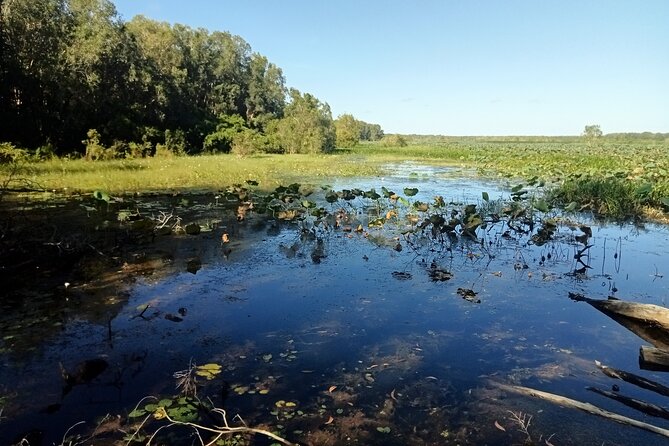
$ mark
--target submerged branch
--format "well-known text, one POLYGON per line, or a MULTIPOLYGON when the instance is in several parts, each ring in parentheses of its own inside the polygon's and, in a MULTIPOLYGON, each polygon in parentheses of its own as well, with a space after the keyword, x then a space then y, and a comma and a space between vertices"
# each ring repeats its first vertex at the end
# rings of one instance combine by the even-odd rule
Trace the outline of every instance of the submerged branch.
POLYGON ((505 391, 533 397, 545 400, 563 407, 577 409, 595 415, 614 421, 618 423, 631 426, 651 432, 669 438, 669 430, 640 421, 629 418, 600 408, 592 404, 579 401, 558 395, 526 387, 499 383, 494 383, 495 386, 505 391))

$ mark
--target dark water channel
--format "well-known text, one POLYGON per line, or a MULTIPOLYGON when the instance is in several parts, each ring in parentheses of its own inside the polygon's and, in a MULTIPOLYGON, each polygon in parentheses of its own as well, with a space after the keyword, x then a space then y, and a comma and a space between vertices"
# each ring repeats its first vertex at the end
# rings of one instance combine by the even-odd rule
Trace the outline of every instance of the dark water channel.
MULTIPOLYGON (((408 241, 400 234, 377 229, 335 230, 315 236, 306 235, 295 223, 240 224, 233 229, 222 227, 188 238, 196 264, 179 261, 174 274, 143 276, 124 288, 116 303, 81 302, 60 292, 67 318, 54 317, 53 306, 34 301, 34 308, 44 307, 44 314, 32 314, 31 324, 43 325, 37 336, 19 311, 7 310, 1 319, 0 443, 9 444, 32 430, 36 444, 59 444, 68 427, 85 420, 70 433, 85 432, 107 413, 124 417, 147 395, 170 397, 176 394, 174 374, 190 364, 220 363, 222 371, 211 380, 200 379, 199 395, 232 415, 239 414, 249 426, 264 426, 294 443, 319 445, 521 444, 528 439, 511 414, 533 416, 527 432, 534 444, 573 445, 667 444, 663 437, 549 403, 500 391, 494 383, 511 383, 559 394, 669 429, 669 421, 650 417, 585 389, 588 385, 607 389, 616 384, 624 394, 666 407, 666 398, 600 374, 594 361, 669 384, 667 373, 639 370, 638 351, 644 341, 586 303, 570 301, 569 292, 600 299, 613 296, 640 303, 666 304, 669 242, 666 226, 598 224, 585 215, 571 215, 572 224, 560 224, 551 238, 540 245, 530 242, 530 235, 510 235, 503 221, 478 230, 479 241, 461 239, 437 245, 425 240, 408 241), (59 363, 70 375, 80 363, 102 358, 107 366, 93 377, 66 388, 59 363), (581 248, 582 224, 593 230, 579 263, 575 257, 581 248), (235 244, 232 252, 222 252, 220 238, 225 231, 235 244)), ((476 181, 445 169, 401 165, 389 177, 331 184, 335 188, 419 188, 414 200, 431 201, 436 194, 453 203, 480 203, 484 191, 492 201, 510 196, 504 185, 476 181)), ((124 437, 116 432, 107 434, 107 445, 124 437)), ((200 444, 192 437, 172 444, 200 444)), ((260 436, 252 444, 272 444, 260 436)))

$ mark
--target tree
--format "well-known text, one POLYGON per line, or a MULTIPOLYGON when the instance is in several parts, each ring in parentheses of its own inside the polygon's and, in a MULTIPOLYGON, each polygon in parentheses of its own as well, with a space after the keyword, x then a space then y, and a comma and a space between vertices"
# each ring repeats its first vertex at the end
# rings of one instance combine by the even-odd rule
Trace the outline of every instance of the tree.
POLYGON ((255 53, 251 57, 249 69, 248 95, 245 102, 247 120, 252 127, 262 129, 269 120, 282 117, 285 104, 286 88, 282 70, 275 65, 269 62, 265 56, 255 53))
POLYGON ((599 125, 586 125, 582 134, 583 137, 591 144, 595 143, 595 142, 604 135, 599 125))
POLYGON ((360 121, 356 120, 351 114, 341 114, 334 122, 336 133, 336 146, 340 148, 348 148, 356 146, 360 139, 361 125, 360 121))
POLYGON ((64 71, 61 57, 67 46, 68 22, 64 0, 4 0, 0 5, 0 37, 1 41, 0 64, 1 83, 0 88, 0 137, 4 140, 10 140, 25 146, 37 146, 50 136, 57 126, 58 116, 55 110, 62 101, 60 85, 64 71))
POLYGON ((231 151, 234 139, 237 134, 243 132, 246 128, 244 119, 240 115, 234 114, 236 115, 223 115, 219 118, 219 122, 216 127, 215 131, 207 135, 204 140, 203 148, 205 152, 214 153, 228 153, 231 151))
POLYGON ((363 121, 358 121, 361 123, 360 130, 360 139, 364 141, 377 141, 382 139, 384 135, 384 132, 379 124, 373 124, 367 123, 363 121))
POLYGON ((285 107, 284 117, 276 122, 269 128, 270 136, 274 138, 286 153, 307 153, 330 152, 335 148, 335 131, 330 108, 327 103, 323 103, 309 93, 302 94, 296 89, 290 89, 291 102, 285 107))

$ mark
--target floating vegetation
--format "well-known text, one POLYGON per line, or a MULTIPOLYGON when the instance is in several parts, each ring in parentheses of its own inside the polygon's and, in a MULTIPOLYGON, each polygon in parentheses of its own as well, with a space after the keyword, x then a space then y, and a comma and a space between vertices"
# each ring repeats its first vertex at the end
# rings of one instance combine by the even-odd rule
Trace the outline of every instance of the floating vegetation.
MULTIPOLYGON (((432 175, 421 175, 409 184, 361 182, 343 189, 294 183, 262 192, 252 180, 207 194, 97 199, 89 195, 80 199, 94 211, 76 205, 77 214, 86 224, 92 257, 108 262, 93 275, 97 280, 127 284, 127 293, 109 292, 103 300, 88 294, 93 284, 68 277, 51 290, 48 299, 33 298, 27 317, 2 317, 4 360, 13 366, 48 345, 57 345, 72 377, 84 351, 99 351, 109 366, 90 379, 79 379, 63 401, 60 395, 40 405, 68 421, 80 407, 109 412, 106 402, 107 392, 122 393, 122 401, 114 407, 114 427, 104 440, 119 440, 123 429, 124 443, 175 443, 199 434, 206 444, 253 444, 253 435, 274 434, 267 442, 338 445, 355 441, 361 444, 523 443, 524 439, 507 412, 532 416, 532 440, 543 441, 555 430, 554 444, 579 444, 562 436, 564 425, 552 426, 552 411, 508 402, 498 394, 483 398, 489 378, 516 381, 533 380, 560 388, 587 383, 593 348, 610 358, 622 357, 623 346, 608 344, 607 327, 592 323, 578 306, 558 302, 572 291, 589 295, 630 292, 644 275, 647 295, 663 284, 662 263, 640 274, 638 262, 620 264, 636 247, 633 234, 627 237, 617 228, 603 228, 586 216, 566 214, 543 192, 540 179, 530 178, 502 191, 480 185, 472 193, 445 195, 447 188, 431 187, 432 175), (189 367, 164 380, 165 372, 190 360, 189 367), (184 227, 197 224, 201 233, 188 235, 184 227), (109 309, 98 304, 107 300, 121 303, 109 309), (151 391, 156 397, 133 404, 151 391)), ((11 431, 21 435, 34 422, 21 395, 7 395, 3 416, 12 418, 11 431)), ((41 379, 38 373, 16 380, 11 367, 1 372, 22 391, 41 379)), ((61 432, 50 428, 49 441, 60 441, 61 432)), ((599 426, 587 439, 608 434, 599 426)), ((70 252, 69 244, 61 243, 62 256, 70 252)), ((15 310, 4 302, 7 314, 15 310)))

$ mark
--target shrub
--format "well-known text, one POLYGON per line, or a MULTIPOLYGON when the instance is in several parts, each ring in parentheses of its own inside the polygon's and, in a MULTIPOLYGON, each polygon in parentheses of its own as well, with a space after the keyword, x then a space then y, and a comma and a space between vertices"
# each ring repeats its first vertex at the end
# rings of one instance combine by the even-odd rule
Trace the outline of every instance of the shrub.
POLYGON ((15 163, 19 161, 24 160, 28 155, 27 151, 22 149, 17 148, 11 143, 6 142, 4 143, 0 143, 0 164, 8 164, 15 163))
POLYGON ((231 152, 239 156, 246 156, 261 152, 269 152, 268 148, 270 147, 270 142, 268 138, 257 131, 250 129, 246 129, 241 132, 236 134, 233 139, 231 152))
MULTIPOLYGON (((179 129, 173 131, 168 129, 169 130, 165 130, 164 145, 164 149, 169 151, 173 154, 177 156, 182 156, 186 154, 186 139, 183 130, 179 129)), ((156 146, 156 152, 158 152, 158 146, 156 146)))
POLYGON ((387 135, 382 138, 381 144, 386 147, 406 147, 408 144, 406 140, 402 135, 396 134, 390 134, 392 135, 387 135))
POLYGON ((94 129, 89 129, 87 133, 87 139, 83 140, 82 143, 86 147, 85 154, 85 159, 89 161, 97 160, 105 158, 105 148, 100 142, 100 135, 98 131, 94 129))

